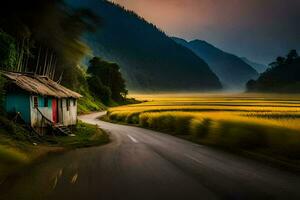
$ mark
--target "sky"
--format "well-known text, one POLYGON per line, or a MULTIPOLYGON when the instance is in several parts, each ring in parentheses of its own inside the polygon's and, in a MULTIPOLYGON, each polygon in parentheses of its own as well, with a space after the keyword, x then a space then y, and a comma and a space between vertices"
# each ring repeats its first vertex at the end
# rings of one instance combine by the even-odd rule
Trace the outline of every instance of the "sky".
POLYGON ((264 64, 268 64, 280 55, 286 55, 290 49, 295 49, 300 50, 300 0, 112 0, 130 10, 134 11, 148 21, 155 24, 169 35, 174 36, 181 37, 188 40, 198 39, 205 40, 223 50, 264 64))

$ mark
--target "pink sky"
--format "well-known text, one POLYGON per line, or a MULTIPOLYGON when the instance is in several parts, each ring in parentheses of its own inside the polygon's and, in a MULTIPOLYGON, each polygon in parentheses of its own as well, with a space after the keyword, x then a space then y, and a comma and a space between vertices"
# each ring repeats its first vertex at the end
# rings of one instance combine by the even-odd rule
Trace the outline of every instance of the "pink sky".
POLYGON ((270 61, 275 57, 286 52, 291 48, 300 48, 300 27, 295 25, 300 17, 300 1, 296 0, 199 0, 112 0, 128 9, 134 11, 149 21, 155 24, 163 30, 169 35, 182 37, 189 40, 194 39, 203 39, 225 50, 242 56, 246 56, 251 59, 266 63, 270 61))

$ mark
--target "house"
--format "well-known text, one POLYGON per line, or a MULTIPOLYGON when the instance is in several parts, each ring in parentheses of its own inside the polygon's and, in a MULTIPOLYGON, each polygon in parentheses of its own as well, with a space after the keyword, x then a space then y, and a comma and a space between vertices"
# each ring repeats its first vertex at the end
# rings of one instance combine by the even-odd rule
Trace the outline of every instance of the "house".
POLYGON ((5 112, 20 116, 23 121, 39 133, 44 133, 45 128, 50 126, 55 127, 66 127, 76 125, 77 121, 77 100, 82 96, 79 94, 66 88, 45 76, 42 76, 31 73, 0 72, 7 79, 6 88, 6 93, 4 103, 5 112))

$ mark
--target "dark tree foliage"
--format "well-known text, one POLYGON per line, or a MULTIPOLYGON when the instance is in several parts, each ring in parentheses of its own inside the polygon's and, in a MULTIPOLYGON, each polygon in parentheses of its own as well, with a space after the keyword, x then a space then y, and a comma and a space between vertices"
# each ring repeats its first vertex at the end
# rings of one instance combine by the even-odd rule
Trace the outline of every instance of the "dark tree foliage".
POLYGON ((287 56, 286 61, 287 65, 288 64, 292 63, 295 59, 299 57, 297 51, 295 50, 291 50, 287 56))
POLYGON ((256 81, 252 79, 250 80, 246 83, 246 86, 247 90, 251 91, 255 90, 255 87, 256 81))
POLYGON ((286 60, 284 57, 278 56, 280 57, 277 57, 275 64, 280 65, 284 64, 286 60))
POLYGON ((270 68, 260 75, 260 76, 256 81, 252 80, 247 83, 247 90, 250 92, 273 92, 300 93, 300 58, 296 50, 291 50, 286 57, 278 57, 275 62, 270 64, 270 68))
MULTIPOLYGON (((1 4, 0 9, 0 29, 14 37, 16 41, 16 45, 20 55, 18 58, 26 67, 26 71, 35 71, 38 64, 41 68, 49 63, 50 57, 54 57, 51 60, 56 62, 57 69, 55 73, 58 79, 62 73, 69 78, 63 80, 69 87, 76 88, 78 80, 78 71, 75 67, 79 64, 81 60, 89 51, 89 47, 81 41, 82 34, 89 31, 93 31, 99 20, 89 11, 85 9, 73 9, 65 5, 62 0, 11 0, 1 4)), ((41 69, 37 72, 41 73, 41 69)))
MULTIPOLYGON (((99 78, 99 84, 101 83, 100 82, 105 86, 109 88, 111 92, 111 97, 113 101, 119 102, 123 101, 125 96, 127 95, 127 92, 125 82, 120 71, 120 67, 115 63, 110 63, 105 61, 98 57, 94 57, 90 62, 89 64, 88 73, 93 77, 99 78)), ((97 90, 93 89, 96 85, 90 85, 91 90, 97 93, 97 90)), ((92 83, 95 83, 97 80, 94 78, 92 78, 92 83)), ((102 86, 98 86, 96 87, 100 87, 102 86)))
POLYGON ((110 88, 104 85, 103 84, 99 77, 95 76, 91 75, 93 76, 88 77, 88 79, 87 79, 90 91, 92 92, 94 96, 98 97, 105 105, 108 105, 110 103, 111 97, 111 92, 110 88))
POLYGON ((5 96, 5 92, 4 88, 5 84, 5 80, 1 75, 0 78, 0 111, 4 110, 3 109, 3 105, 5 96))
POLYGON ((9 35, 5 33, 0 31, 0 68, 3 69, 11 69, 16 63, 16 56, 17 52, 16 51, 16 47, 14 38, 9 35))

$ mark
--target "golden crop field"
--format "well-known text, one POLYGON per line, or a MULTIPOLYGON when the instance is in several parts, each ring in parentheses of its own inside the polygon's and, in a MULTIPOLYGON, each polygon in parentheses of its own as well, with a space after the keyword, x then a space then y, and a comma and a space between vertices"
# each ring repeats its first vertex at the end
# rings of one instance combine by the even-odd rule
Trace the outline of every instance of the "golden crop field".
POLYGON ((144 95, 137 95, 136 97, 141 100, 148 100, 148 102, 132 105, 118 107, 110 109, 109 111, 111 115, 129 116, 139 114, 148 114, 146 115, 155 114, 163 115, 167 114, 177 116, 181 115, 190 116, 194 119, 198 119, 209 118, 217 120, 225 120, 238 122, 239 121, 265 125, 269 125, 288 128, 298 130, 300 131, 300 98, 294 97, 264 97, 242 96, 217 96, 181 97, 175 96, 171 97, 144 95))
POLYGON ((109 110, 108 115, 111 120, 137 125, 176 135, 189 137, 198 142, 228 147, 236 147, 244 149, 265 149, 284 156, 288 156, 296 158, 300 158, 300 97, 291 95, 248 95, 244 94, 238 95, 196 95, 135 95, 134 97, 140 100, 148 100, 143 103, 112 108, 109 110))

